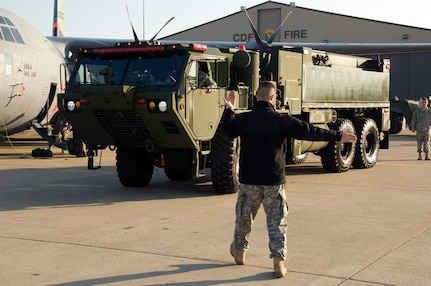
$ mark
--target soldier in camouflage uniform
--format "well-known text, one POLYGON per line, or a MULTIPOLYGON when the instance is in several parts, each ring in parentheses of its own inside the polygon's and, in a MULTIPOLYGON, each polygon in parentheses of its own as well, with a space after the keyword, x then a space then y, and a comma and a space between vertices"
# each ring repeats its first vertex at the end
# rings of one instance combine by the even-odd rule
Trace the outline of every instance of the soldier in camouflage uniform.
POLYGON ((411 131, 416 132, 417 148, 418 156, 418 160, 422 160, 421 152, 425 152, 425 160, 430 160, 429 155, 429 138, 430 136, 429 131, 431 123, 431 110, 428 106, 428 100, 421 97, 419 101, 419 107, 413 114, 412 120, 410 126, 411 131))
POLYGON ((236 93, 232 91, 225 100, 226 108, 223 126, 226 134, 231 137, 240 137, 241 150, 239 162, 240 166, 239 172, 240 188, 236 208, 236 219, 234 237, 230 250, 237 264, 245 264, 245 253, 249 246, 249 238, 252 224, 261 204, 263 204, 267 219, 267 226, 269 237, 270 256, 274 261, 274 268, 275 276, 279 278, 285 276, 287 272, 283 264, 287 254, 287 243, 286 239, 288 206, 286 201, 285 186, 285 164, 287 138, 293 138, 322 141, 356 142, 356 135, 346 131, 338 131, 319 128, 286 114, 281 114, 276 111, 271 103, 275 96, 275 86, 270 82, 262 82, 256 93, 257 101, 250 112, 235 115, 234 110, 236 98, 236 93))

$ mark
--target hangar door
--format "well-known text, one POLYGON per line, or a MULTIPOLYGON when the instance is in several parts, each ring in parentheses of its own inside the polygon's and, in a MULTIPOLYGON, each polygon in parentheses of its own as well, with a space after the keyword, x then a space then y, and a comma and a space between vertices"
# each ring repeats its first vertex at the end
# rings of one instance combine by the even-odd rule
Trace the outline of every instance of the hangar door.
MULTIPOLYGON (((261 36, 262 40, 267 40, 270 38, 281 23, 281 9, 279 8, 275 8, 273 9, 264 9, 258 10, 258 27, 257 27, 259 35, 261 36)), ((280 34, 278 34, 276 38, 274 40, 275 42, 280 41, 280 34)))

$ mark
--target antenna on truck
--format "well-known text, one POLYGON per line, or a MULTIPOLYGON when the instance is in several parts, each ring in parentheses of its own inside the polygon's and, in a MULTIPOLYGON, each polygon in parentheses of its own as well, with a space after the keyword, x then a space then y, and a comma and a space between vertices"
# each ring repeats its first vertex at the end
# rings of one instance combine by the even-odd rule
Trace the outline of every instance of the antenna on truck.
MULTIPOLYGON (((139 40, 135 30, 132 23, 128 9, 128 7, 126 4, 126 9, 130 25, 131 25, 132 31, 134 36, 135 42, 139 42, 139 40)), ((150 40, 149 42, 154 42, 154 41, 157 36, 168 23, 172 21, 175 17, 171 17, 160 29, 150 40)))
POLYGON ((126 9, 130 25, 131 25, 132 31, 134 36, 135 42, 139 42, 139 40, 134 28, 129 14, 128 7, 126 4, 126 9))
POLYGON ((174 16, 170 18, 160 29, 150 40, 150 42, 153 42, 157 36, 168 23, 172 21, 175 17, 174 16))

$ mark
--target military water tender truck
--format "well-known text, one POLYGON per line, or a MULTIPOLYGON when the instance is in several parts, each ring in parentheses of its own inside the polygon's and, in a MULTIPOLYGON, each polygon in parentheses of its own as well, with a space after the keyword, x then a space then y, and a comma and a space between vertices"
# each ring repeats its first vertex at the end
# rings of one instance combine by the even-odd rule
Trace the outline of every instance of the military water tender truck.
POLYGON ((286 143, 287 163, 299 163, 304 161, 308 151, 320 155, 323 168, 330 172, 343 172, 351 168, 370 168, 376 164, 379 148, 388 148, 390 121, 389 86, 389 62, 335 54, 305 48, 273 47, 265 53, 243 49, 217 48, 191 44, 157 44, 145 42, 119 43, 114 47, 85 49, 81 52, 64 94, 58 94, 58 108, 73 126, 74 134, 84 141, 87 148, 88 168, 93 169, 93 158, 99 151, 108 147, 116 150, 116 165, 120 183, 127 187, 140 187, 148 185, 152 177, 154 166, 163 167, 168 178, 175 180, 185 180, 204 175, 205 168, 210 167, 214 191, 220 193, 232 193, 238 190, 238 169, 239 139, 232 140, 224 136, 220 126, 224 110, 224 99, 230 89, 238 92, 236 112, 245 112, 252 107, 260 80, 271 80, 277 86, 278 94, 273 103, 278 112, 290 114, 322 128, 354 130, 358 136, 357 144, 310 142, 292 139, 286 143), (204 70, 217 82, 217 87, 201 88, 199 80, 199 68, 204 70))

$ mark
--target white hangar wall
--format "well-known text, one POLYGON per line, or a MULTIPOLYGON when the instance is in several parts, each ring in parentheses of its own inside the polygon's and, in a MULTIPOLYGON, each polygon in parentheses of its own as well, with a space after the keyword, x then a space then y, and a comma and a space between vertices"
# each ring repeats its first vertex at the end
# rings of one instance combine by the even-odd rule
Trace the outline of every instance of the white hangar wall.
MULTIPOLYGON (((426 29, 343 15, 310 9, 272 1, 268 1, 252 7, 246 8, 262 39, 268 38, 280 24, 288 13, 292 12, 274 42, 299 43, 422 43, 431 43, 431 29, 426 29)), ((431 53, 417 53, 391 52, 391 54, 383 54, 379 56, 391 59, 391 78, 390 97, 397 96, 401 98, 416 99, 421 96, 431 95, 431 53)), ((164 40, 245 42, 249 40, 255 40, 245 12, 239 11, 224 17, 177 33, 163 38, 164 40)))

